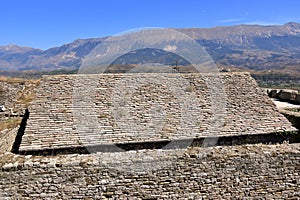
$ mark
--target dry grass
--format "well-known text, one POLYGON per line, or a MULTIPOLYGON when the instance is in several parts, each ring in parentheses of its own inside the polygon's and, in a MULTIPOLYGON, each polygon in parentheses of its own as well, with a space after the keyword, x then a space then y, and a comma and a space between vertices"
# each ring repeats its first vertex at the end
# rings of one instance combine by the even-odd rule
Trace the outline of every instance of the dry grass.
POLYGON ((28 83, 34 83, 32 84, 39 83, 40 81, 40 79, 30 79, 14 78, 2 76, 0 76, 0 82, 15 83, 23 84, 28 83))
MULTIPOLYGON (((35 99, 36 95, 34 88, 27 88, 21 93, 20 93, 17 99, 17 102, 22 105, 23 105, 27 108, 31 102, 35 99), (30 93, 29 91, 30 89, 30 93)), ((38 87, 37 84, 36 87, 38 87)))
POLYGON ((2 121, 0 121, 0 131, 7 129, 12 129, 19 126, 21 122, 21 118, 19 117, 12 117, 14 118, 9 118, 2 121))
POLYGON ((0 76, 0 82, 15 83, 25 83, 26 81, 26 79, 16 78, 12 78, 8 77, 0 76))
POLYGON ((39 79, 23 79, 13 78, 9 78, 8 82, 10 81, 16 83, 22 84, 23 83, 25 85, 23 90, 20 92, 19 93, 17 99, 18 104, 23 105, 26 107, 35 99, 36 93, 36 89, 39 85, 41 80, 39 79))
POLYGON ((22 97, 18 99, 20 103, 24 105, 26 107, 28 107, 31 102, 35 99, 35 94, 25 95, 24 94, 21 96, 22 97))
MULTIPOLYGON (((11 87, 13 91, 13 89, 17 86, 19 88, 20 88, 19 85, 22 85, 22 88, 18 92, 17 96, 12 96, 16 101, 14 102, 17 102, 13 105, 10 106, 16 108, 20 109, 24 109, 28 107, 31 102, 35 99, 36 94, 36 90, 38 87, 41 81, 41 79, 28 79, 16 78, 12 78, 8 77, 0 76, 0 83, 3 82, 7 83, 9 85, 6 87, 11 87)), ((1 86, 0 87, 0 95, 4 93, 5 92, 1 86)), ((9 90, 8 93, 10 92, 9 90)))

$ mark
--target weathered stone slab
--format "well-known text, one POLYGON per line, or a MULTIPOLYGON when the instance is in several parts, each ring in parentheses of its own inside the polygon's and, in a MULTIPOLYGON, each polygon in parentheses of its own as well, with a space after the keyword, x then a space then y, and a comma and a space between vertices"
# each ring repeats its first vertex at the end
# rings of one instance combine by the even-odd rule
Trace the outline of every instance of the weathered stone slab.
POLYGON ((223 73, 218 74, 117 74, 44 76, 37 93, 37 97, 29 109, 30 115, 20 148, 21 151, 36 150, 74 146, 82 146, 129 142, 139 142, 163 140, 167 139, 171 140, 189 138, 256 134, 292 131, 296 130, 286 118, 280 114, 273 103, 268 97, 257 85, 254 79, 247 73, 223 73))

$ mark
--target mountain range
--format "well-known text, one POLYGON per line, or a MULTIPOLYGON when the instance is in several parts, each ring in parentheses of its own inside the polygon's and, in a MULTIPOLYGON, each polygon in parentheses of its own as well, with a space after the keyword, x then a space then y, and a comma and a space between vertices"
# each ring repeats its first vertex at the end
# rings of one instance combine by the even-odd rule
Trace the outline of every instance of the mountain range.
MULTIPOLYGON (((218 65, 248 69, 257 71, 268 70, 277 70, 291 68, 300 72, 300 24, 291 22, 283 25, 272 25, 268 26, 254 25, 246 25, 224 26, 209 28, 199 28, 177 29, 176 30, 186 34, 193 38, 204 47, 218 65)), ((92 39, 78 39, 71 43, 45 50, 42 50, 29 47, 21 47, 14 45, 0 46, 0 71, 23 71, 34 70, 41 71, 64 70, 75 70, 79 68, 84 58, 98 45, 107 38, 94 38, 92 39)), ((163 52, 158 51, 158 57, 167 55, 163 52)), ((145 55, 139 52, 137 56, 145 55)))

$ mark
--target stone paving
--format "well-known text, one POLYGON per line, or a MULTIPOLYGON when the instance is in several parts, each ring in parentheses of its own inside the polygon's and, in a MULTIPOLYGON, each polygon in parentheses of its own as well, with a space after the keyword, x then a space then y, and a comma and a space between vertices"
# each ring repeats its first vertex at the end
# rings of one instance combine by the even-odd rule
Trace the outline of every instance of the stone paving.
POLYGON ((216 136, 244 135, 292 131, 297 131, 284 116, 280 114, 271 100, 257 85, 254 79, 247 73, 222 73, 218 74, 117 74, 44 76, 37 92, 37 97, 29 108, 30 114, 20 148, 21 151, 32 150, 39 150, 55 148, 121 143, 169 140, 216 136))

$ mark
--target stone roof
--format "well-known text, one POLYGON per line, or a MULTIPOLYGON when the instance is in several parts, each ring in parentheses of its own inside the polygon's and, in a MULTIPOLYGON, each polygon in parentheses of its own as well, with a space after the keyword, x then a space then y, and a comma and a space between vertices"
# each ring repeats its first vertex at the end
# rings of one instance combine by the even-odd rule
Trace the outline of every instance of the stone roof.
POLYGON ((191 138, 257 134, 291 131, 297 131, 284 116, 280 114, 271 100, 257 85, 254 79, 247 73, 194 74, 121 74, 75 75, 44 76, 37 92, 37 97, 29 108, 30 114, 20 148, 21 151, 93 145, 184 139, 191 138))

